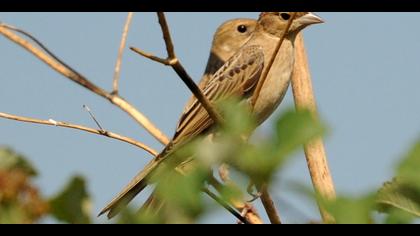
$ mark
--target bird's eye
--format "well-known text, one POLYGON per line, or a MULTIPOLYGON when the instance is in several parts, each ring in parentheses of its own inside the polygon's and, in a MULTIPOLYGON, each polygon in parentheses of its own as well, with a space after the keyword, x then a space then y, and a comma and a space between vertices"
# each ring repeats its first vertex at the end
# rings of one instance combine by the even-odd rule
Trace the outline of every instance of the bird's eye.
POLYGON ((291 16, 289 15, 291 14, 285 13, 281 13, 280 15, 283 20, 289 20, 291 16))
POLYGON ((237 28, 237 30, 241 33, 245 33, 247 30, 247 26, 243 25, 239 25, 237 28))

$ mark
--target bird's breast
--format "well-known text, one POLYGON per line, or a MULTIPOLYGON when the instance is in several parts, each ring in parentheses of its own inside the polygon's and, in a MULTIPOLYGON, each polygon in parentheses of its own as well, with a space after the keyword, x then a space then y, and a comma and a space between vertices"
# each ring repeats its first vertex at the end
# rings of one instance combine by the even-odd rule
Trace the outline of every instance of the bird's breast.
MULTIPOLYGON (((276 43, 272 43, 268 46, 264 48, 265 60, 264 70, 269 69, 267 77, 262 87, 258 98, 255 104, 254 111, 258 118, 258 124, 263 123, 277 108, 283 99, 289 86, 292 74, 294 63, 294 49, 291 40, 284 40, 280 49, 271 68, 267 68, 271 57, 275 51, 276 43)), ((263 70, 262 74, 266 73, 263 70)))

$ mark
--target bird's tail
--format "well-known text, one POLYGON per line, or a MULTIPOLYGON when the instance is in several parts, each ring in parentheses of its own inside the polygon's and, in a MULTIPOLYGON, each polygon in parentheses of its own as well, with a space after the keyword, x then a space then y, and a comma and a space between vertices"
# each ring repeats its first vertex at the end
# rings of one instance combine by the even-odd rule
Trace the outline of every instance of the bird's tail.
POLYGON ((101 211, 98 216, 108 212, 107 217, 110 218, 114 217, 117 214, 138 194, 148 185, 148 181, 152 174, 157 168, 164 158, 156 158, 148 163, 143 170, 139 172, 121 192, 101 211))
POLYGON ((145 213, 148 215, 157 215, 162 208, 163 210, 164 205, 164 201, 158 198, 156 192, 156 188, 151 194, 148 199, 147 199, 139 210, 139 212, 144 213, 145 213))

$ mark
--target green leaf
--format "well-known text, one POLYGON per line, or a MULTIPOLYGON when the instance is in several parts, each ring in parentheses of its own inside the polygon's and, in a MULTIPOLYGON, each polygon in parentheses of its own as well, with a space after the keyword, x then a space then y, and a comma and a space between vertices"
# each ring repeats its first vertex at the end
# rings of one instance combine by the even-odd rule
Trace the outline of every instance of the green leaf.
POLYGON ((399 180, 411 185, 419 190, 420 190, 420 141, 418 141, 413 147, 405 156, 399 165, 397 169, 397 177, 399 180))
POLYGON ((295 111, 291 109, 289 109, 277 119, 276 126, 276 143, 283 155, 286 155, 300 147, 307 142, 314 138, 319 137, 325 133, 325 126, 318 121, 314 119, 310 111, 306 110, 295 111))
POLYGON ((217 104, 219 108, 222 112, 225 122, 223 128, 222 126, 222 131, 227 135, 234 136, 238 137, 247 136, 256 128, 256 122, 249 108, 246 103, 242 103, 234 98, 223 100, 217 104))
POLYGON ((26 174, 30 176, 34 176, 38 175, 36 170, 33 166, 24 156, 17 153, 12 150, 13 149, 7 148, 0 148, 0 170, 6 170, 19 169, 24 170, 26 174))
MULTIPOLYGON (((420 191, 407 184, 394 179, 392 182, 387 182, 378 192, 377 199, 378 207, 378 211, 390 213, 394 207, 403 211, 411 214, 415 216, 420 217, 420 191)), ((394 218, 397 216, 395 214, 394 218)))
POLYGON ((384 221, 385 224, 409 224, 413 222, 413 215, 403 210, 396 208, 391 208, 393 209, 389 209, 388 214, 384 221))
POLYGON ((62 191, 50 200, 51 210, 52 215, 59 220, 63 221, 67 223, 83 224, 87 224, 92 222, 91 217, 91 203, 90 198, 87 192, 86 187, 85 179, 80 176, 74 176, 69 182, 62 191))
POLYGON ((159 216, 154 214, 149 214, 142 212, 140 212, 140 213, 135 210, 131 208, 124 208, 126 209, 122 210, 120 214, 118 214, 117 223, 120 224, 158 224, 163 223, 159 216))
POLYGON ((338 224, 372 224, 372 212, 374 205, 375 201, 374 195, 370 194, 365 196, 359 197, 347 197, 340 196, 334 201, 321 201, 326 207, 327 211, 331 214, 338 224))
POLYGON ((0 206, 0 212, 1 210, 0 217, 0 224, 19 224, 32 223, 27 221, 28 217, 27 218, 27 214, 22 207, 15 203, 10 203, 12 204, 4 205, 0 206))
POLYGON ((324 132, 325 128, 320 122, 314 119, 309 111, 301 111, 297 112, 292 109, 290 109, 279 116, 276 122, 276 131, 273 138, 262 140, 255 145, 247 144, 243 144, 243 146, 235 145, 239 150, 238 158, 234 160, 234 165, 244 172, 251 176, 254 181, 270 181, 275 172, 279 170, 291 156, 290 154, 314 138, 321 136, 324 132))

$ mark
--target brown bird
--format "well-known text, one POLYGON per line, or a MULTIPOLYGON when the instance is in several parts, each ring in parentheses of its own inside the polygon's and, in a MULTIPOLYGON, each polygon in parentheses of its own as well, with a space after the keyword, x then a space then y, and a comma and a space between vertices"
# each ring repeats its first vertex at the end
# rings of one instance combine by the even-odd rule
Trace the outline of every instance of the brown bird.
MULTIPOLYGON (((250 101, 261 76, 269 70, 265 81, 255 102, 253 109, 259 124, 266 120, 278 106, 283 98, 290 82, 294 63, 294 41, 297 34, 308 25, 322 23, 322 19, 310 12, 301 12, 297 13, 288 31, 284 31, 292 14, 288 12, 262 12, 257 22, 247 21, 252 32, 247 30, 244 35, 232 36, 234 21, 227 22, 219 28, 215 35, 213 49, 220 48, 216 50, 212 50, 206 71, 199 85, 204 95, 213 103, 218 100, 237 95, 246 101, 250 101), (266 66, 275 52, 276 46, 285 32, 285 38, 271 68, 266 66), (228 57, 230 53, 234 54, 219 68, 217 59, 224 60, 224 56, 228 57), (221 42, 216 45, 217 39, 221 42)), ((194 96, 187 104, 180 119, 174 136, 171 141, 155 159, 145 166, 112 202, 101 211, 100 215, 109 211, 108 218, 112 217, 149 184, 150 177, 161 163, 166 160, 170 153, 175 149, 186 143, 198 135, 211 134, 214 122, 202 106, 194 96)), ((239 33, 244 29, 241 25, 236 28, 239 33)))

